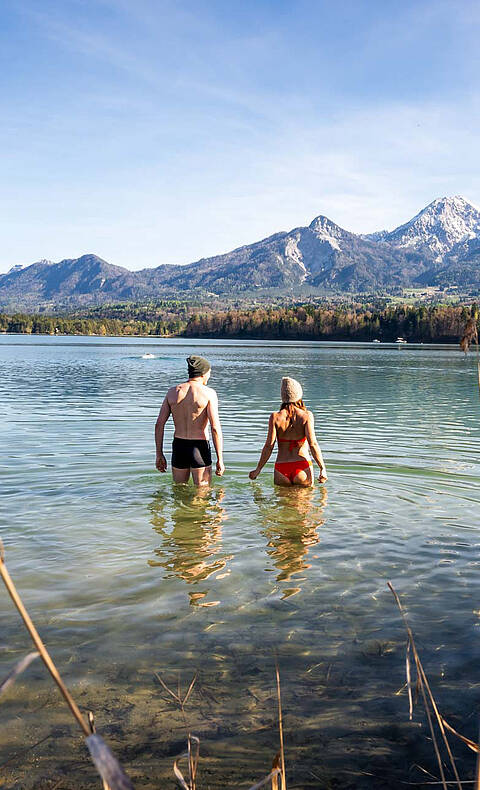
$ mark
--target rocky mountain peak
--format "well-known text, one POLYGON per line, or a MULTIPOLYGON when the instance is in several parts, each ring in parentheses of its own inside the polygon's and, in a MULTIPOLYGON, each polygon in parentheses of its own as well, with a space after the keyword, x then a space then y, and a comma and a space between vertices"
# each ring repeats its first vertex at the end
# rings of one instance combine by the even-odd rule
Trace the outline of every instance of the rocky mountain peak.
POLYGON ((308 229, 314 233, 316 238, 320 241, 326 242, 331 245, 333 249, 340 249, 339 242, 350 235, 349 233, 323 215, 319 215, 312 221, 308 227, 308 229))
POLYGON ((319 215, 306 227, 297 227, 220 255, 203 259, 184 266, 161 266, 134 272, 112 265, 92 253, 56 262, 43 261, 0 275, 0 306, 17 309, 21 306, 98 304, 106 302, 150 299, 184 292, 247 293, 259 288, 288 292, 304 288, 361 293, 384 292, 391 288, 434 285, 467 289, 480 287, 480 210, 462 196, 437 198, 409 221, 390 232, 359 235, 344 229, 323 215, 319 215))
POLYGON ((319 215, 313 219, 309 226, 309 228, 317 232, 324 230, 334 229, 337 228, 340 230, 339 226, 338 226, 327 217, 323 215, 319 215))
POLYGON ((480 210, 471 203, 461 196, 437 198, 433 201, 409 221, 384 236, 383 239, 398 246, 418 249, 427 248, 438 259, 450 252, 455 245, 467 239, 476 237, 480 235, 480 210))

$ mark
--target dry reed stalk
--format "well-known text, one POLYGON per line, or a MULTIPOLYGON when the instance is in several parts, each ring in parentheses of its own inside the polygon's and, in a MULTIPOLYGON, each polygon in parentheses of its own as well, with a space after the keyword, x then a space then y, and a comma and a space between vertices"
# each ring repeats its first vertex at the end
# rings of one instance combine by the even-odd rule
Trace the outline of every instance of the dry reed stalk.
POLYGON ((281 787, 281 790, 286 790, 287 785, 286 784, 285 758, 284 751, 283 725, 283 721, 281 699, 280 677, 277 657, 275 663, 277 695, 279 730, 280 752, 281 787))
POLYGON ((164 689, 179 707, 182 715, 187 736, 187 751, 183 753, 175 760, 173 768, 175 776, 184 790, 196 790, 196 777, 198 768, 200 740, 195 736, 191 734, 190 729, 185 710, 185 706, 193 690, 197 677, 197 673, 193 676, 186 693, 182 699, 182 697, 179 678, 177 693, 173 692, 163 680, 159 673, 155 672, 154 675, 164 689), (188 757, 188 781, 186 780, 178 766, 179 761, 185 757, 188 757))
MULTIPOLYGON (((436 781, 414 782, 408 782, 402 781, 401 784, 412 786, 416 786, 423 787, 427 785, 437 785, 444 784, 440 781, 436 781)), ((475 780, 462 780, 462 785, 469 784, 474 784, 475 780)), ((449 780, 445 782, 447 785, 452 784, 456 784, 456 780, 449 780)))
POLYGON ((456 730, 441 716, 442 722, 445 728, 446 729, 457 737, 462 741, 473 751, 478 755, 480 752, 480 746, 476 743, 467 737, 462 735, 456 730))
POLYGON ((129 778, 123 770, 120 764, 99 734, 93 734, 86 738, 86 744, 93 762, 105 786, 113 790, 133 790, 133 786, 129 778))
MULTIPOLYGON (((91 734, 94 735, 96 734, 96 727, 95 722, 94 715, 92 711, 88 711, 87 716, 89 726, 91 734)), ((102 778, 102 790, 112 790, 104 779, 102 778)))
POLYGON ((412 685, 411 678, 410 655, 410 649, 411 647, 410 640, 407 641, 406 658, 406 678, 408 695, 409 703, 409 720, 412 721, 413 715, 413 704, 412 685))
POLYGON ((274 783, 278 778, 281 772, 279 768, 275 768, 265 777, 259 782, 253 786, 247 789, 250 790, 259 790, 259 788, 264 787, 270 780, 272 783, 272 789, 278 785, 274 783))
POLYGON ((281 774, 281 756, 279 751, 275 757, 272 764, 272 770, 271 777, 272 775, 271 786, 271 790, 278 790, 278 779, 281 774))
POLYGON ((18 676, 40 655, 38 651, 33 651, 19 660, 0 684, 0 695, 4 693, 15 681, 18 676))
POLYGON ((35 627, 19 595, 7 569, 5 562, 3 543, 0 542, 0 574, 7 590, 23 621, 43 661, 65 700, 73 715, 86 737, 90 736, 90 731, 80 712, 75 702, 71 696, 35 627))
MULTIPOLYGON (((409 652, 411 648, 414 659, 417 675, 417 687, 420 691, 423 700, 441 779, 442 786, 446 789, 447 785, 438 743, 434 729, 430 705, 432 709, 445 746, 458 790, 463 790, 446 732, 447 728, 451 733, 456 735, 466 742, 470 740, 459 735, 453 728, 448 725, 440 714, 416 647, 415 640, 399 597, 391 583, 386 582, 394 597, 402 617, 407 633, 407 685, 411 692, 411 677, 409 682, 409 652)), ((409 707, 412 715, 411 699, 409 696, 409 707)))
POLYGON ((10 596, 22 619, 44 663, 65 700, 71 712, 85 736, 85 741, 92 760, 104 783, 104 788, 107 787, 111 790, 133 790, 133 786, 130 780, 109 748, 100 736, 92 733, 91 726, 87 725, 77 705, 71 696, 32 621, 18 593, 5 564, 5 556, 3 544, 0 539, 0 575, 10 596))
POLYGON ((188 734, 187 741, 187 751, 183 753, 175 760, 173 770, 176 777, 183 789, 184 790, 195 790, 196 786, 196 776, 199 758, 199 751, 200 741, 198 737, 188 734), (188 757, 188 766, 189 774, 188 783, 185 779, 178 765, 179 761, 185 757, 188 757))
MULTIPOLYGON (((199 760, 199 752, 200 740, 195 736, 191 734, 186 715, 185 706, 189 699, 196 681, 197 673, 193 677, 184 697, 182 697, 179 679, 177 692, 173 691, 165 682, 157 671, 154 675, 162 687, 179 708, 184 719, 184 724, 187 734, 187 750, 177 757, 174 762, 173 771, 176 778, 183 790, 196 790, 196 779, 199 760), (186 779, 179 766, 179 761, 187 757, 188 767, 188 776, 186 779)), ((281 790, 286 790, 286 777, 284 752, 283 719, 281 699, 280 676, 277 659, 275 665, 276 673, 277 695, 279 729, 280 749, 274 759, 270 773, 247 790, 257 790, 271 782, 271 790, 278 790, 278 777, 281 777, 281 790)))
MULTIPOLYGON (((480 751, 477 755, 476 767, 475 786, 475 790, 480 790, 480 751)), ((479 734, 479 742, 480 740, 480 732, 479 734)))
POLYGON ((272 765, 272 769, 270 773, 256 784, 247 790, 255 790, 266 785, 271 781, 271 790, 278 790, 278 781, 280 776, 281 790, 286 790, 286 779, 285 760, 284 747, 283 724, 283 718, 281 700, 281 691, 280 676, 277 656, 275 656, 275 666, 276 680, 277 698, 278 714, 279 734, 280 750, 275 756, 272 765))

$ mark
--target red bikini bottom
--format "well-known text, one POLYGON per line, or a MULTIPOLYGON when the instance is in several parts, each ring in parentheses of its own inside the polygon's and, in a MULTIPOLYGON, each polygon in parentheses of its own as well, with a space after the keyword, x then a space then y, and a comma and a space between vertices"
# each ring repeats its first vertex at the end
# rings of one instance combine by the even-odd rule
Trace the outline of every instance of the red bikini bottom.
POLYGON ((292 462, 275 462, 275 469, 280 473, 289 479, 292 484, 295 478, 299 472, 307 470, 312 464, 311 460, 301 458, 292 462))

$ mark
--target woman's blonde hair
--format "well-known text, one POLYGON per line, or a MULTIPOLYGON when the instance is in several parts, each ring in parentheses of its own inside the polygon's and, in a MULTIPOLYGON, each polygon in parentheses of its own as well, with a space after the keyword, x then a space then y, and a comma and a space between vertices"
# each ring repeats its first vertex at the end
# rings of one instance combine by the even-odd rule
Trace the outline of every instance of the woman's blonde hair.
POLYGON ((296 409, 307 410, 307 406, 304 404, 303 398, 295 402, 283 402, 281 405, 280 410, 286 410, 288 417, 287 426, 288 428, 294 417, 296 409))

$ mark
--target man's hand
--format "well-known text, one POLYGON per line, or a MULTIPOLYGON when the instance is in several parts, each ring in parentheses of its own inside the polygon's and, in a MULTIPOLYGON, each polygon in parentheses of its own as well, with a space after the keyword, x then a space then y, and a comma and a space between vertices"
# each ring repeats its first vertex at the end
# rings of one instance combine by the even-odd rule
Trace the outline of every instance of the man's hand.
POLYGON ((158 471, 163 473, 167 471, 167 461, 163 453, 157 451, 156 456, 156 467, 158 471))
POLYGON ((251 480, 255 480, 258 476, 259 475, 259 471, 260 470, 256 469, 249 472, 249 477, 251 480))
POLYGON ((225 467, 223 461, 219 461, 217 460, 216 466, 216 470, 215 475, 222 477, 225 471, 225 467))

